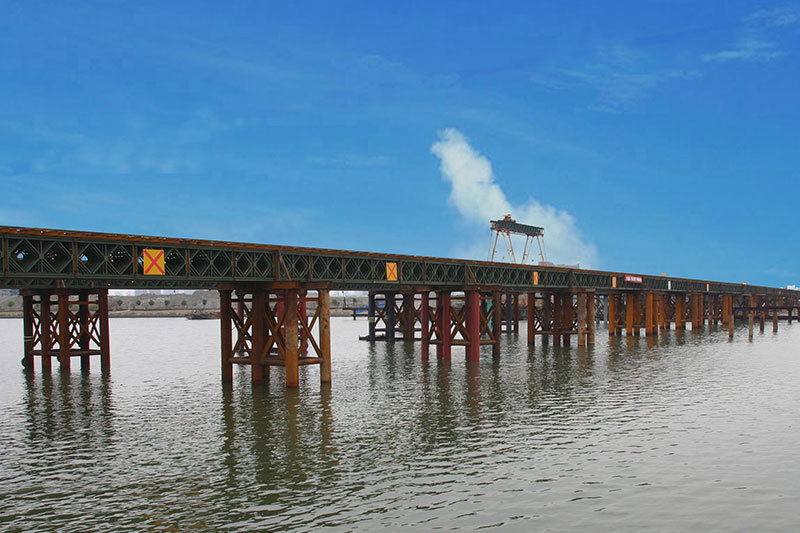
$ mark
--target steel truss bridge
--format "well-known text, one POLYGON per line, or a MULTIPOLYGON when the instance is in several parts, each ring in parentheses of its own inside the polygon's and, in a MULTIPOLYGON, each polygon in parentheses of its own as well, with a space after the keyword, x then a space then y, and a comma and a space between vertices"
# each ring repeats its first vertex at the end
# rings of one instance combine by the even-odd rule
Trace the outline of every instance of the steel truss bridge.
POLYGON ((70 357, 79 357, 86 367, 90 355, 100 355, 102 367, 109 368, 107 289, 218 289, 221 295, 222 380, 230 381, 232 364, 250 364, 255 382, 266 380, 270 366, 285 366, 287 386, 296 386, 298 365, 320 364, 322 381, 330 381, 330 355, 329 290, 370 290, 370 326, 368 339, 394 341, 398 331, 402 339, 422 341, 424 357, 432 344, 440 357, 449 357, 451 345, 465 345, 469 358, 478 358, 481 345, 491 345, 497 354, 502 330, 518 331, 520 307, 527 308, 529 344, 533 344, 537 335, 544 341, 569 344, 571 335, 577 335, 579 344, 593 343, 595 314, 601 301, 609 322, 609 334, 637 335, 642 328, 649 336, 673 325, 679 330, 688 322, 695 328, 720 322, 732 331, 735 319, 749 319, 751 336, 754 318, 758 317, 762 328, 768 313, 777 328, 779 310, 791 321, 800 291, 715 281, 613 272, 378 253, 188 239, 0 226, 1 288, 22 289, 24 308, 25 366, 33 369, 33 356, 41 356, 43 368, 50 369, 50 357, 57 357, 62 368, 69 369, 70 357), (386 301, 383 307, 375 306, 375 299, 386 301))

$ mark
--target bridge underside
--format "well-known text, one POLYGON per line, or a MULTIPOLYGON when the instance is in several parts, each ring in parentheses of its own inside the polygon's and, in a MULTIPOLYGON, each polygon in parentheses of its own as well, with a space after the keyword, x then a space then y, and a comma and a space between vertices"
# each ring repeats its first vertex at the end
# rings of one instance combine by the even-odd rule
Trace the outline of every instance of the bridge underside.
MULTIPOLYGON (((520 319, 527 319, 527 343, 533 346, 538 336, 544 345, 569 346, 573 341, 582 346, 594 345, 596 323, 606 320, 609 336, 656 336, 667 330, 701 330, 706 326, 725 326, 733 339, 735 321, 746 321, 750 340, 757 322, 761 333, 769 320, 775 332, 781 319, 790 323, 800 314, 800 298, 793 296, 754 294, 743 295, 650 291, 545 290, 524 292, 503 292, 500 287, 466 288, 462 290, 435 289, 370 292, 368 333, 362 340, 392 342, 421 342, 421 357, 427 358, 433 345, 438 359, 450 360, 453 346, 464 346, 467 360, 479 360, 482 346, 491 347, 492 356, 499 356, 503 335, 518 335, 520 319)), ((331 382, 330 287, 320 283, 220 283, 221 373, 223 382, 232 382, 234 365, 245 365, 251 368, 251 381, 256 384, 269 380, 271 367, 283 367, 287 388, 299 386, 299 366, 318 365, 321 383, 331 382)), ((63 371, 70 371, 72 358, 79 357, 82 370, 89 370, 90 356, 99 356, 102 371, 110 370, 108 307, 107 289, 59 289, 23 290, 24 367, 33 370, 35 357, 40 359, 42 371, 49 372, 55 357, 63 371)))

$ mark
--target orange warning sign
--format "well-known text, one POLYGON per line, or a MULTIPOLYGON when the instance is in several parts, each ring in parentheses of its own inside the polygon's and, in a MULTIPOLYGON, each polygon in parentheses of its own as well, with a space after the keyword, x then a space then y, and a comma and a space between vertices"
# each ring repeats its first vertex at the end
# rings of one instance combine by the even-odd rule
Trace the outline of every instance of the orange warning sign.
POLYGON ((165 275, 164 250, 156 249, 143 249, 143 273, 146 275, 165 275))
POLYGON ((398 281, 398 276, 397 263, 391 262, 386 262, 386 281, 398 281))
POLYGON ((539 283, 539 272, 535 271, 533 273, 533 285, 538 285, 539 283))

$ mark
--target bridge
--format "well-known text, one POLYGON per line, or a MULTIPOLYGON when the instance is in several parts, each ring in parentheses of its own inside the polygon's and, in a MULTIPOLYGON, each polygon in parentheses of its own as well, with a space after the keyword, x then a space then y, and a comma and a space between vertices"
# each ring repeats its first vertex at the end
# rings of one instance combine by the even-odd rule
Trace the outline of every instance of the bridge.
POLYGON ((756 319, 762 332, 769 317, 776 332, 779 320, 792 321, 800 307, 800 291, 743 284, 628 273, 274 245, 0 226, 1 288, 19 288, 23 299, 24 366, 33 371, 35 356, 40 358, 42 371, 50 371, 55 358, 63 371, 69 371, 72 358, 80 358, 82 368, 89 369, 91 356, 99 356, 102 371, 110 370, 108 289, 214 289, 220 291, 221 373, 223 382, 232 382, 233 364, 249 365, 254 384, 268 379, 271 366, 284 367, 286 387, 298 387, 300 365, 319 365, 321 382, 331 381, 330 290, 369 290, 367 340, 421 342, 422 357, 428 357, 431 345, 439 358, 450 359, 453 346, 465 346, 467 359, 477 360, 484 344, 498 355, 503 332, 517 332, 523 314, 527 315, 527 344, 534 345, 538 336, 543 343, 570 345, 574 336, 579 345, 593 344, 599 310, 607 317, 609 335, 660 335, 664 330, 723 325, 733 339, 735 321, 747 321, 751 340, 756 319))

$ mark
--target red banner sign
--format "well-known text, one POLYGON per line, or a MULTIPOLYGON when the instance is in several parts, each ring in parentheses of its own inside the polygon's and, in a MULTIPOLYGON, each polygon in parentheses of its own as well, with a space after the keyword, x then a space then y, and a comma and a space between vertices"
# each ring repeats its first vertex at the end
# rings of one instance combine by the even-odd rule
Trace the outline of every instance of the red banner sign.
POLYGON ((641 276, 631 275, 626 275, 624 276, 624 280, 625 282, 634 283, 639 283, 639 284, 643 283, 643 280, 641 276))

